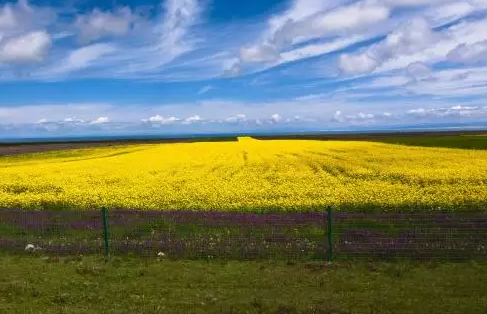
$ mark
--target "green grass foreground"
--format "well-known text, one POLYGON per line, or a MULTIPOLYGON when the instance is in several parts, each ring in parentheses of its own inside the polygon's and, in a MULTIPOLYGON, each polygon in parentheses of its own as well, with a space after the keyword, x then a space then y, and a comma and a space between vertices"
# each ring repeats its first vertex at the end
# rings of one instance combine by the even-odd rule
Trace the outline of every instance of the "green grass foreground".
POLYGON ((487 314, 487 265, 472 262, 433 264, 405 263, 372 263, 364 262, 326 264, 314 263, 254 262, 192 261, 145 260, 129 257, 124 259, 114 258, 106 264, 100 257, 66 258, 50 258, 37 256, 9 255, 1 254, 0 259, 0 313, 265 313, 367 313, 476 313, 487 314))

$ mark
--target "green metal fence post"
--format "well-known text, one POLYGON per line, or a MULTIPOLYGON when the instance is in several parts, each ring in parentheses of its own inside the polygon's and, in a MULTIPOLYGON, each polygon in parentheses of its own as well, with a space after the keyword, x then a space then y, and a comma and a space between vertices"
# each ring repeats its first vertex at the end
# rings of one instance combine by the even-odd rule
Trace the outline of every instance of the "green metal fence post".
POLYGON ((109 240, 108 225, 108 221, 107 217, 106 208, 105 206, 102 206, 101 210, 103 222, 104 234, 104 252, 106 257, 110 256, 109 255, 109 240))
POLYGON ((327 259, 329 263, 331 263, 333 259, 333 247, 332 228, 332 206, 328 206, 327 209, 327 236, 328 244, 327 259))

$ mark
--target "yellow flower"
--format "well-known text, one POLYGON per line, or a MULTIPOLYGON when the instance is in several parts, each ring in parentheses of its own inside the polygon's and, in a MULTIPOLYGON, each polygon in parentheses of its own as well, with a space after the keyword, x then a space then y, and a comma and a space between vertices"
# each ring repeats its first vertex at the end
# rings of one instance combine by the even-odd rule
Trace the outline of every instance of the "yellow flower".
POLYGON ((33 209, 50 208, 98 208, 103 205, 113 208, 170 210, 183 209, 232 211, 293 210, 323 210, 327 204, 352 209, 385 209, 389 210, 426 208, 459 210, 470 207, 480 207, 487 198, 487 151, 405 146, 367 142, 338 141, 278 140, 261 141, 250 138, 239 138, 239 142, 220 142, 140 145, 83 149, 12 156, 0 158, 0 207, 33 209))

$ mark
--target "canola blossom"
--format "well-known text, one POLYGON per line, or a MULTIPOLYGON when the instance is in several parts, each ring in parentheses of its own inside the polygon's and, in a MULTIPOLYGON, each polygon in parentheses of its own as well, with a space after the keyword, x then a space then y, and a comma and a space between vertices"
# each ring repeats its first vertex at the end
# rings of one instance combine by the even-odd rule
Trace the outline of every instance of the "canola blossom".
POLYGON ((240 137, 238 142, 222 142, 163 144, 148 144, 82 149, 0 157, 0 208, 48 209, 83 209, 98 208, 102 205, 112 208, 129 209, 239 211, 284 211, 321 210, 329 204, 345 210, 377 210, 386 211, 427 209, 438 210, 484 210, 487 199, 487 151, 407 146, 359 141, 258 140, 240 137))

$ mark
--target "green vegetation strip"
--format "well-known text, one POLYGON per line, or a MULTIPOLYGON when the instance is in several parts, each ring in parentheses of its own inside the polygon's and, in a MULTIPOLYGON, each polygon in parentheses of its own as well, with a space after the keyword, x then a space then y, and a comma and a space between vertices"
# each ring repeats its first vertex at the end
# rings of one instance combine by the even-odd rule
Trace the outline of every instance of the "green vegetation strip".
POLYGON ((472 149, 483 150, 487 149, 487 135, 465 135, 463 136, 442 136, 406 137, 389 137, 374 139, 370 139, 370 141, 411 146, 436 147, 450 148, 467 149, 472 149))
POLYGON ((63 258, 35 256, 14 256, 2 254, 0 258, 0 313, 272 313, 464 313, 487 313, 487 265, 472 262, 464 263, 425 264, 411 263, 334 263, 330 265, 322 263, 246 262, 169 261, 162 259, 113 258, 106 264, 102 258, 93 257, 63 258))

